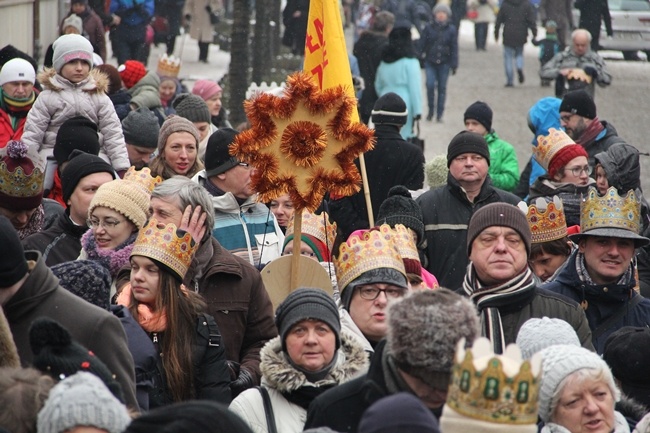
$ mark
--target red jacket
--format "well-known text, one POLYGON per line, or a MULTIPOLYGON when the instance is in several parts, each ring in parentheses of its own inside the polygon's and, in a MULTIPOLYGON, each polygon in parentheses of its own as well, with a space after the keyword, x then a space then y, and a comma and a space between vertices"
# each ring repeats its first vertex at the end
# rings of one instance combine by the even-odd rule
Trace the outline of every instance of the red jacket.
POLYGON ((23 134, 24 125, 27 117, 19 118, 16 130, 13 129, 11 120, 7 112, 0 108, 0 148, 5 147, 7 143, 11 140, 20 140, 23 134))

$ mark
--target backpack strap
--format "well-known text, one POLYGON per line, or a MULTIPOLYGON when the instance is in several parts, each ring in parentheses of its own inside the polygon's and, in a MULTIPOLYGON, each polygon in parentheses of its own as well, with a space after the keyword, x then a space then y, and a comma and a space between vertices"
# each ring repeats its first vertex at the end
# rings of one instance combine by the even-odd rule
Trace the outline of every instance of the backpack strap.
POLYGON ((277 429, 275 421, 273 409, 267 389, 261 386, 254 387, 259 391, 262 397, 264 408, 267 424, 268 429, 268 433, 277 433, 277 429))

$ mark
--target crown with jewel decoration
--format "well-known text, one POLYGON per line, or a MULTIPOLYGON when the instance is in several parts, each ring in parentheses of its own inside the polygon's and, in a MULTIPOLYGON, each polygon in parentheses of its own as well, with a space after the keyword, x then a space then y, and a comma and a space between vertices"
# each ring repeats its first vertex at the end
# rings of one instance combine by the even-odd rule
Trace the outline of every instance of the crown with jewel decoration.
POLYGON ((141 229, 137 237, 132 250, 131 255, 143 256, 155 260, 174 272, 179 279, 183 279, 192 261, 195 252, 198 246, 194 241, 189 233, 179 229, 172 223, 165 225, 152 218, 146 226, 141 229))
POLYGON ((168 56, 165 52, 159 59, 157 67, 157 74, 164 77, 176 78, 178 77, 181 65, 181 60, 172 55, 173 56, 168 56))
POLYGON ((145 167, 139 170, 136 169, 135 166, 131 166, 127 171, 122 180, 134 182, 147 190, 148 194, 151 194, 156 185, 162 182, 161 176, 153 177, 149 168, 145 167))
POLYGON ((540 135, 537 138, 538 145, 532 147, 533 154, 535 158, 544 169, 548 171, 550 165, 553 158, 563 147, 576 144, 564 131, 553 128, 550 128, 548 136, 540 135))
MULTIPOLYGON (((313 236, 327 246, 328 250, 331 252, 336 237, 337 227, 336 222, 330 222, 329 215, 325 212, 317 214, 304 209, 302 213, 301 233, 313 236)), ((287 226, 285 237, 288 237, 294 233, 294 218, 292 217, 287 226)))
POLYGON ((600 197, 595 188, 589 188, 586 199, 582 201, 580 210, 581 234, 585 234, 591 230, 598 229, 621 229, 630 231, 636 234, 640 232, 640 216, 641 204, 635 192, 631 189, 624 197, 620 197, 615 187, 610 187, 607 191, 604 196, 600 197))
POLYGON ((420 261, 419 256, 415 242, 408 228, 402 224, 396 224, 391 228, 389 225, 385 224, 378 227, 380 232, 387 240, 391 239, 395 244, 402 259, 408 259, 420 261))
POLYGON ((38 154, 21 141, 16 141, 12 140, 7 143, 0 156, 0 199, 4 200, 6 199, 13 209, 31 209, 36 207, 40 204, 43 191, 44 173, 41 160, 38 154))
POLYGON ((338 257, 334 257, 334 262, 339 288, 344 289, 347 285, 367 271, 382 268, 392 268, 406 276, 405 267, 394 239, 396 235, 394 230, 386 223, 377 230, 365 231, 359 234, 352 234, 347 241, 341 244, 338 257))
POLYGON ((529 360, 522 360, 520 349, 514 344, 509 344, 503 355, 495 355, 490 342, 486 337, 476 339, 471 349, 465 349, 465 338, 458 342, 447 400, 441 419, 441 431, 472 431, 468 427, 473 422, 520 426, 519 432, 529 431, 536 431, 536 424, 538 417, 538 397, 541 378, 541 354, 536 354, 529 360), (459 430, 457 424, 462 424, 466 430, 459 430))
POLYGON ((566 218, 564 212, 562 200, 558 196, 553 196, 552 202, 547 203, 545 199, 540 197, 536 199, 535 203, 525 208, 525 203, 522 208, 526 213, 528 223, 532 234, 531 243, 536 244, 548 242, 566 237, 567 231, 566 218))

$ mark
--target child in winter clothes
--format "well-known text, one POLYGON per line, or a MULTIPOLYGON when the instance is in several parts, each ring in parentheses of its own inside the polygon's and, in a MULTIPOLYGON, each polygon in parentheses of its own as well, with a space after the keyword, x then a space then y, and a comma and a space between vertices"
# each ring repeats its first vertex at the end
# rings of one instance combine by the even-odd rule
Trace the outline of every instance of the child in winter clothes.
POLYGON ((91 70, 93 63, 93 51, 91 43, 82 36, 73 34, 60 36, 54 43, 53 69, 47 68, 37 77, 44 88, 28 114, 22 139, 25 144, 38 150, 43 161, 47 161, 48 168, 45 181, 46 189, 52 180, 56 163, 53 157, 53 150, 58 129, 68 118, 81 114, 97 124, 100 135, 100 156, 109 162, 119 174, 124 174, 130 165, 120 122, 113 106, 106 93, 108 81, 105 75, 96 70, 91 70))
POLYGON ((123 88, 120 74, 115 66, 108 64, 105 64, 95 67, 107 76, 109 80, 107 94, 111 100, 115 109, 117 115, 120 121, 123 121, 131 110, 131 95, 123 88))
POLYGON ((130 105, 132 110, 142 107, 150 109, 157 117, 161 126, 166 117, 159 93, 160 79, 157 73, 152 71, 147 71, 144 64, 135 60, 128 60, 122 65, 120 65, 118 69, 123 83, 131 97, 131 101, 130 105))
MULTIPOLYGON (((546 37, 543 39, 538 41, 533 39, 533 44, 540 47, 539 55, 540 63, 540 69, 556 55, 560 50, 560 45, 558 41, 556 32, 557 28, 557 24, 552 20, 548 20, 545 27, 546 31, 546 37)), ((541 87, 547 87, 551 85, 552 80, 541 78, 541 87)))

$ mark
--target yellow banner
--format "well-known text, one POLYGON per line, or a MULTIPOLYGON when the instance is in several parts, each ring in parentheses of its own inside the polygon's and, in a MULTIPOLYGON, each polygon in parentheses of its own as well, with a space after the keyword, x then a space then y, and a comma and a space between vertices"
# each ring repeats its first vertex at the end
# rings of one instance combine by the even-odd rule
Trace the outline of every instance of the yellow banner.
MULTIPOLYGON (((339 7, 337 0, 310 0, 307 33, 305 44, 305 57, 303 70, 313 76, 321 90, 341 85, 345 86, 346 93, 356 101, 347 51, 339 7)), ((360 121, 356 108, 351 115, 352 122, 360 121)))

